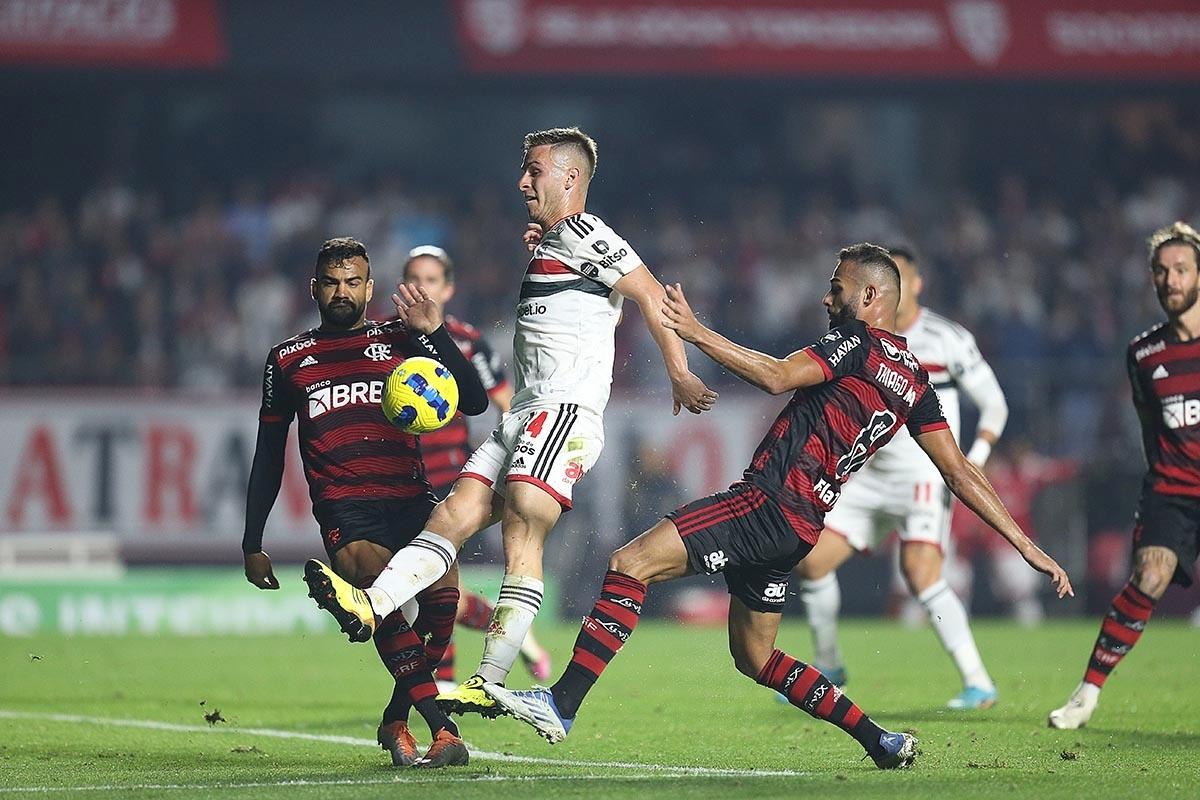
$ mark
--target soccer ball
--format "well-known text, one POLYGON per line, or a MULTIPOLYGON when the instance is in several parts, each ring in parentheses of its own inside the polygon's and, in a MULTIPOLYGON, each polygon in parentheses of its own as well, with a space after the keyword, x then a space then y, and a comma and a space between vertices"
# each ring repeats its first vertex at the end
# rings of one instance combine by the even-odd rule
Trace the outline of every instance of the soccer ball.
POLYGON ((395 368, 386 380, 381 404, 384 415, 393 425, 410 434, 428 433, 440 429, 449 422, 457 410, 459 393, 456 381, 447 368, 437 361, 426 357, 413 357, 405 360, 395 368))

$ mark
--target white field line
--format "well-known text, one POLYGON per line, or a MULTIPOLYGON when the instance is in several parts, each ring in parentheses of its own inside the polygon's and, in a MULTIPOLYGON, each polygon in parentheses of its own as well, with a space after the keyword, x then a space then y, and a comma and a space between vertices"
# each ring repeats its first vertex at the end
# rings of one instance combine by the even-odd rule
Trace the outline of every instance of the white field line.
MULTIPOLYGON (((151 720, 125 719, 54 713, 17 711, 0 709, 0 719, 19 719, 204 734, 235 734, 376 748, 379 744, 374 740, 340 735, 320 734, 265 728, 249 728, 189 725, 151 720)), ((589 768, 617 769, 637 774, 638 778, 695 776, 708 777, 802 777, 809 774, 803 771, 714 768, 630 762, 573 760, 526 756, 478 750, 471 747, 472 759, 510 763, 589 768)), ((348 779, 344 781, 308 781, 255 784, 210 784, 212 788, 247 786, 260 786, 368 784, 373 782, 348 779)), ((60 791, 55 787, 29 787, 24 789, 0 787, 0 793, 18 791, 60 791)), ((467 780, 517 780, 506 776, 460 776, 467 780)), ((558 779, 590 780, 602 776, 554 776, 558 779)), ((70 790, 90 790, 104 787, 66 787, 70 790)), ((147 786, 144 788, 175 788, 171 786, 147 786)), ((111 789, 136 788, 132 786, 116 786, 111 789)), ((178 788, 204 788, 182 785, 178 788)), ((398 782, 412 783, 408 778, 398 782)), ((437 778, 435 782, 443 782, 445 778, 437 778)), ((378 783, 392 783, 387 779, 378 783)))

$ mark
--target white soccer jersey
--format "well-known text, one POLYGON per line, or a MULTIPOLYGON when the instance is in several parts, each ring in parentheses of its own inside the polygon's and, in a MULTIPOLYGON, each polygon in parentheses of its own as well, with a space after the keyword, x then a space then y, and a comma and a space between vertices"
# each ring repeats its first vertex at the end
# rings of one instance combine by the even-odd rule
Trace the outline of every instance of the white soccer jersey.
MULTIPOLYGON (((928 372, 930 382, 937 392, 945 416, 955 437, 960 437, 959 389, 965 392, 980 411, 979 428, 1001 435, 1007 419, 1007 403, 993 371, 978 351, 973 335, 962 326, 926 308, 921 308, 913 324, 906 330, 897 332, 906 338, 910 350, 928 372)), ((890 443, 875 454, 865 467, 906 476, 905 480, 925 480, 914 472, 937 474, 931 462, 908 433, 902 429, 890 443)))
POLYGON ((513 412, 537 405, 572 403, 601 415, 609 398, 613 373, 615 328, 619 320, 622 296, 612 288, 621 278, 641 265, 641 259, 631 246, 595 215, 581 213, 560 221, 545 232, 530 261, 521 286, 514 343, 515 392, 512 405, 513 412))

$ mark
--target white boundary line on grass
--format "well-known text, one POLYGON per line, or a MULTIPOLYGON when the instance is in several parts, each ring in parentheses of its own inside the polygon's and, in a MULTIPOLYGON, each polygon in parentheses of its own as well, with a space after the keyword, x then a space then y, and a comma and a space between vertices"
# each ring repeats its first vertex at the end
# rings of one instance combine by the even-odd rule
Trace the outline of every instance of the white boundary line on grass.
MULTIPOLYGON (((347 736, 274 729, 191 725, 150 720, 112 718, 70 714, 19 711, 0 709, 0 719, 19 719, 204 734, 235 734, 376 748, 378 744, 373 740, 347 736)), ((807 771, 730 769, 613 761, 590 761, 524 756, 471 749, 471 757, 486 761, 571 767, 619 769, 629 773, 624 778, 653 779, 667 777, 804 777, 807 771)), ((368 785, 397 783, 467 781, 579 780, 613 779, 611 775, 596 775, 531 777, 527 776, 487 776, 471 775, 417 778, 311 781, 302 780, 265 783, 221 783, 203 784, 52 787, 0 787, 0 793, 33 793, 133 789, 156 790, 216 788, 307 786, 368 785)))

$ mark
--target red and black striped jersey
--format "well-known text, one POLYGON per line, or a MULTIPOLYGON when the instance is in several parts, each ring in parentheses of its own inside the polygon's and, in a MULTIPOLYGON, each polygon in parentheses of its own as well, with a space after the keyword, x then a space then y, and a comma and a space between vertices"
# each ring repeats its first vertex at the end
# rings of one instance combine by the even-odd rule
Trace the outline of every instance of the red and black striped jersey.
POLYGON ((417 437, 403 432, 389 423, 380 410, 384 383, 394 367, 412 355, 430 355, 399 321, 380 323, 370 321, 355 330, 326 332, 314 328, 273 347, 265 365, 260 422, 288 425, 296 416, 300 450, 313 502, 351 498, 389 499, 414 497, 429 491, 417 437))
MULTIPOLYGON (((447 493, 470 454, 468 421, 462 413, 457 413, 447 425, 439 430, 421 435, 421 447, 427 476, 436 494, 441 497, 447 493)), ((447 314, 444 321, 447 331, 463 354, 475 368, 486 392, 491 396, 507 387, 508 382, 498 356, 476 328, 447 314)))
POLYGON ((929 384, 928 374, 906 347, 905 339, 854 320, 831 331, 805 350, 822 366, 827 382, 797 390, 763 439, 743 477, 775 499, 792 528, 806 541, 815 543, 823 526, 824 515, 839 498, 842 483, 905 424, 913 435, 948 428, 937 396, 929 384))
POLYGON ((1152 491, 1172 495, 1200 496, 1200 340, 1180 341, 1168 324, 1164 323, 1134 338, 1128 348, 1126 361, 1135 406, 1140 420, 1147 468, 1147 481, 1152 491))

